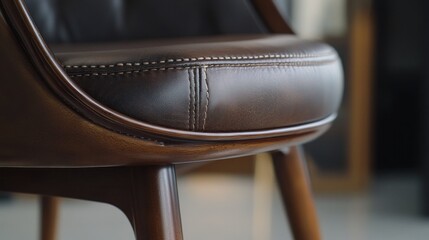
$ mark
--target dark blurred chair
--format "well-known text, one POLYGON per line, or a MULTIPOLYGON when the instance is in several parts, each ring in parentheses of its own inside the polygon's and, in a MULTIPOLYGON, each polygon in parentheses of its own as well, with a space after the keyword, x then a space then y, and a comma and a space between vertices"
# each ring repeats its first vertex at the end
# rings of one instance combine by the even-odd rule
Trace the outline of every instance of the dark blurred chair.
MULTIPOLYGON (((293 35, 272 1, 190 0, 178 1, 162 0, 138 1, 28 0, 28 6, 21 0, 1 0, 0 37, 0 71, 2 83, 0 90, 0 189, 4 191, 34 193, 49 196, 59 196, 104 202, 114 205, 124 212, 133 226, 137 239, 182 239, 174 164, 223 159, 271 151, 278 180, 295 238, 303 240, 321 239, 302 155, 298 146, 317 137, 325 131, 335 117, 342 93, 342 75, 341 64, 335 51, 325 44, 302 40, 293 35)), ((46 203, 44 225, 45 240, 54 238, 48 223, 53 220, 55 206, 45 197, 46 203)))

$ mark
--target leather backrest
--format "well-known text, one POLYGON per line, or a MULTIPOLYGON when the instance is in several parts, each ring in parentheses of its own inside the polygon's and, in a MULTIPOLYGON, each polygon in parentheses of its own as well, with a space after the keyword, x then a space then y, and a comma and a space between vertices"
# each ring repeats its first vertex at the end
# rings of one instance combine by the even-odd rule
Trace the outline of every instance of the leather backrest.
POLYGON ((34 20, 40 31, 48 43, 81 42, 93 42, 114 41, 177 37, 209 35, 252 33, 267 32, 255 10, 248 0, 26 0, 27 5, 34 20))

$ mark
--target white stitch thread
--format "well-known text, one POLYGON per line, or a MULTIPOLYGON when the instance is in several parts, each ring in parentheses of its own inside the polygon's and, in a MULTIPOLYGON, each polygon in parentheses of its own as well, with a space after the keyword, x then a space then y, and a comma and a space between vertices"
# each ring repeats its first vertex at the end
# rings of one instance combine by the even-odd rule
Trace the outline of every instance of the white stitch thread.
MULTIPOLYGON (((321 61, 316 63, 314 62, 291 62, 281 63, 259 64, 218 64, 204 65, 207 67, 276 67, 293 66, 298 67, 315 66, 326 65, 326 64, 335 62, 335 60, 328 60, 324 61, 321 61)), ((176 70, 191 69, 198 68, 201 66, 187 66, 183 67, 178 67, 158 68, 154 68, 138 70, 133 71, 133 73, 147 72, 152 71, 157 71, 176 70)), ((99 73, 89 73, 87 74, 74 74, 76 75, 71 74, 68 76, 72 77, 95 76, 99 75, 99 73)), ((110 76, 119 75, 123 75, 126 73, 122 71, 120 72, 116 72, 110 73, 110 76)))
MULTIPOLYGON (((231 59, 235 60, 236 59, 261 59, 284 58, 301 58, 320 57, 334 55, 333 51, 326 52, 317 54, 274 54, 266 55, 244 56, 224 56, 200 57, 184 58, 170 59, 157 61, 153 61, 149 62, 150 61, 141 62, 145 65, 150 65, 163 64, 167 62, 169 63, 174 62, 185 62, 203 60, 220 60, 227 59, 227 60, 231 59)), ((117 67, 132 66, 138 66, 142 63, 138 62, 129 62, 123 63, 121 62, 116 64, 117 67)), ((86 68, 88 65, 65 65, 64 68, 86 68)), ((105 68, 107 65, 91 65, 90 68, 105 68)), ((112 64, 107 67, 114 67, 116 66, 112 64)))
POLYGON ((208 113, 209 97, 210 97, 209 92, 208 80, 207 71, 207 66, 204 66, 202 67, 203 71, 204 79, 206 87, 206 99, 207 101, 205 107, 203 122, 202 130, 204 131, 205 130, 205 126, 208 113))
POLYGON ((191 105, 192 89, 191 91, 192 82, 190 70, 188 68, 188 74, 189 88, 188 103, 189 101, 188 106, 188 129, 191 130, 191 123, 190 119, 192 118, 190 118, 191 110, 191 105))
POLYGON ((197 82, 196 76, 197 78, 196 72, 191 71, 193 76, 192 79, 194 82, 194 89, 192 97, 193 101, 193 112, 192 116, 193 122, 192 129, 190 130, 196 130, 197 116, 196 107, 197 109, 196 98, 197 93, 196 90, 196 80, 197 82))

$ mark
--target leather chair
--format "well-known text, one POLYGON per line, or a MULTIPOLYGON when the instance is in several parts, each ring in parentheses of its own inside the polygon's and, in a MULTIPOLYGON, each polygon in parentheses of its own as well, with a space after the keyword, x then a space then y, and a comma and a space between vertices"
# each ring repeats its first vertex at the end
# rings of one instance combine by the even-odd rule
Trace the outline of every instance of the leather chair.
POLYGON ((84 199, 108 203, 118 207, 129 218, 138 240, 155 239, 182 239, 176 183, 175 164, 224 159, 266 152, 272 153, 276 173, 294 236, 301 240, 317 240, 320 236, 303 158, 298 146, 317 137, 327 130, 336 115, 342 92, 342 71, 340 61, 335 51, 325 44, 301 39, 295 37, 271 0, 248 0, 185 0, 181 1, 153 0, 140 1, 70 0, 57 1, 46 0, 0 0, 0 72, 2 86, 0 92, 0 190, 84 199))

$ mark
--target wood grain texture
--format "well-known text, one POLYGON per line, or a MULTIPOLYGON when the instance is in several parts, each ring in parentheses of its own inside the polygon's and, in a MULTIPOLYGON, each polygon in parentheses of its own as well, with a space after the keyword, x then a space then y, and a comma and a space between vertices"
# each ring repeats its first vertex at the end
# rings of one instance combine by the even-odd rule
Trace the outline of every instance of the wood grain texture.
POLYGON ((127 216, 135 232, 136 240, 182 240, 182 233, 174 165, 160 165, 158 166, 131 167, 97 168, 52 168, 48 169, 36 168, 0 168, 0 190, 4 191, 41 194, 49 196, 59 196, 107 203, 117 207, 127 216))
POLYGON ((295 240, 320 240, 321 238, 317 214, 312 195, 308 173, 303 153, 300 147, 291 147, 289 153, 285 153, 278 151, 272 153, 273 161, 278 184, 280 189, 293 235, 295 240))
MULTIPOLYGON (((4 81, 0 93, 0 147, 0 191, 20 192, 82 199, 107 203, 117 207, 127 216, 135 232, 136 240, 182 240, 182 233, 174 163, 179 163, 221 159, 256 154, 307 142, 321 135, 335 118, 335 114, 306 124, 276 129, 263 129, 259 131, 221 132, 194 132, 161 127, 139 121, 112 110, 96 101, 76 85, 68 76, 52 54, 30 17, 23 0, 0 0, 2 15, 0 22, 0 51, 2 55, 0 67, 4 81)), ((290 219, 295 236, 302 240, 319 240, 316 216, 304 170, 302 160, 297 149, 293 148, 290 155, 284 155, 278 152, 273 154, 278 178, 285 201, 288 205, 290 219)), ((272 31, 279 33, 292 33, 272 1, 255 0, 255 4, 272 31)), ((42 227, 47 239, 55 237, 55 209, 53 199, 45 198, 42 202, 45 221, 42 227)))

